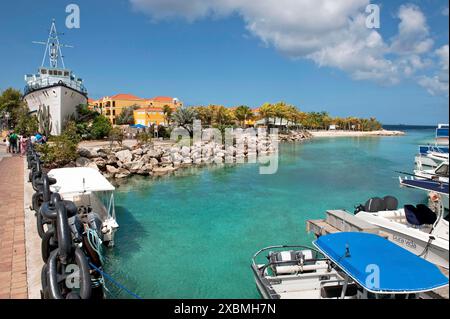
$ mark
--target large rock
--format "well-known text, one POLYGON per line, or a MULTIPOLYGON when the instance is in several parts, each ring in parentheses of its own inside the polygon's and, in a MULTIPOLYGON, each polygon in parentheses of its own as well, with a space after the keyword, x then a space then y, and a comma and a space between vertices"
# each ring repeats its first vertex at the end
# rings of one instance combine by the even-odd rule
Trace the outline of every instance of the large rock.
POLYGON ((161 163, 164 164, 171 164, 172 162, 172 160, 170 156, 165 156, 161 157, 161 163))
POLYGON ((158 161, 156 158, 151 158, 149 162, 149 164, 153 165, 154 166, 158 165, 159 162, 158 161))
POLYGON ((123 168, 120 168, 116 174, 115 173, 115 178, 118 178, 119 179, 128 177, 131 173, 127 169, 123 168))
POLYGON ((143 152, 142 148, 138 148, 134 150, 131 152, 133 155, 142 155, 143 153, 143 152))
POLYGON ((110 165, 106 165, 106 169, 107 173, 111 174, 112 176, 117 173, 118 173, 119 170, 115 167, 110 165))
POLYGON ((177 162, 181 162, 183 160, 183 156, 178 153, 173 153, 172 156, 172 160, 174 163, 177 162))
POLYGON ((92 157, 91 151, 89 149, 80 147, 77 151, 77 153, 81 156, 79 157, 90 158, 92 157))
POLYGON ((120 151, 115 154, 118 159, 123 163, 130 162, 133 160, 133 155, 131 151, 127 150, 124 150, 120 151))
POLYGON ((158 158, 158 159, 162 156, 162 152, 160 150, 156 150, 152 149, 147 151, 147 155, 151 156, 149 157, 158 158))
POLYGON ((184 157, 188 157, 190 154, 190 148, 186 146, 183 146, 181 149, 181 155, 184 157))
POLYGON ((143 175, 152 175, 153 165, 149 164, 145 164, 138 170, 137 170, 136 174, 143 175))
POLYGON ((135 173, 139 170, 144 166, 144 162, 138 161, 134 162, 130 162, 124 163, 124 168, 128 169, 131 173, 135 173))
POLYGON ((96 157, 98 158, 94 158, 93 157, 92 162, 96 164, 99 168, 104 169, 107 163, 106 160, 101 157, 96 157))
POLYGON ((88 158, 84 157, 80 157, 78 158, 77 158, 75 162, 77 168, 78 167, 87 167, 91 162, 88 158))

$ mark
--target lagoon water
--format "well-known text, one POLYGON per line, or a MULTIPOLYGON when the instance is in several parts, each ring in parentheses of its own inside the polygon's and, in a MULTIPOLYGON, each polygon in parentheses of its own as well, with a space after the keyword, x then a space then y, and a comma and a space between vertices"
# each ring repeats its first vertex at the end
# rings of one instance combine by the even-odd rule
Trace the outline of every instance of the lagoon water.
MULTIPOLYGON (((398 174, 395 170, 412 172, 418 144, 429 142, 435 133, 432 129, 409 129, 405 137, 326 138, 295 144, 280 144, 279 170, 275 175, 259 175, 259 164, 248 164, 183 170, 176 175, 157 179, 135 177, 118 187, 116 194, 116 211, 120 228, 116 238, 116 247, 107 253, 106 271, 126 287, 144 298, 259 298, 252 275, 250 264, 253 254, 261 248, 278 244, 310 244, 314 237, 305 231, 307 220, 323 218, 326 209, 345 209, 353 212, 355 204, 364 203, 369 197, 391 195, 397 196, 401 204, 426 202, 426 193, 399 187, 398 174)), ((127 294, 108 284, 112 297, 129 298, 127 294)))

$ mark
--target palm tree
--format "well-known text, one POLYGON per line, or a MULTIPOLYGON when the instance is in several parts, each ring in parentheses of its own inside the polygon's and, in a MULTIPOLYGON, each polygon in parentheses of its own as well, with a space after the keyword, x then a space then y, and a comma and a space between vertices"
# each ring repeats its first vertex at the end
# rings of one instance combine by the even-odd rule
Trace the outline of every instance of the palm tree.
POLYGON ((191 136, 193 136, 193 121, 194 121, 196 117, 196 113, 194 109, 192 108, 180 107, 173 113, 172 118, 175 123, 179 126, 184 128, 188 131, 191 136))
POLYGON ((274 107, 273 105, 269 103, 266 103, 262 105, 259 111, 260 117, 264 119, 265 121, 265 125, 268 126, 270 118, 275 116, 275 112, 274 107))
POLYGON ((234 112, 234 115, 241 125, 241 127, 245 127, 246 125, 246 121, 249 120, 253 119, 254 115, 252 111, 248 106, 243 105, 238 107, 237 107, 234 112))
POLYGON ((167 105, 164 105, 163 108, 164 119, 166 124, 169 125, 170 125, 170 121, 173 113, 173 111, 171 107, 167 105))

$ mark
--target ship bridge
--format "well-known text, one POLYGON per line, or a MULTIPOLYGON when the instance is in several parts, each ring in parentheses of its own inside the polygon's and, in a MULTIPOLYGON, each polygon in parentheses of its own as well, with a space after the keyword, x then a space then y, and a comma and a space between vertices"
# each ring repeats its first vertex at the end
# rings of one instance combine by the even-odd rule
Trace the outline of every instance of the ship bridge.
POLYGON ((24 93, 27 94, 33 91, 52 86, 57 85, 63 85, 73 89, 80 92, 80 93, 87 94, 87 91, 83 84, 83 80, 81 78, 77 78, 73 72, 67 69, 40 67, 37 74, 29 74, 25 75, 26 87, 25 85, 24 93))

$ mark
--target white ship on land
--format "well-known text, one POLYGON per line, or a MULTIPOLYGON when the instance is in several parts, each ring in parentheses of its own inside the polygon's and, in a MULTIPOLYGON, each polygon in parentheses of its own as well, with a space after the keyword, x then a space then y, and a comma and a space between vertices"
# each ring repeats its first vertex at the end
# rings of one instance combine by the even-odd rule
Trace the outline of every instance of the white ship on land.
POLYGON ((53 20, 47 42, 33 42, 37 44, 42 44, 46 46, 43 60, 37 74, 31 74, 25 75, 26 86, 24 92, 24 99, 27 103, 31 113, 37 113, 41 108, 48 107, 51 118, 51 135, 59 135, 63 129, 65 122, 72 116, 77 116, 77 106, 88 103, 87 92, 84 86, 81 78, 77 78, 73 72, 65 67, 61 47, 71 47, 60 43, 56 29, 55 21, 53 20), (45 62, 48 56, 49 65, 45 67, 45 62), (61 67, 58 65, 61 60, 61 67))

